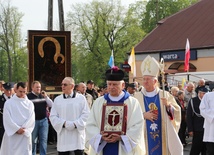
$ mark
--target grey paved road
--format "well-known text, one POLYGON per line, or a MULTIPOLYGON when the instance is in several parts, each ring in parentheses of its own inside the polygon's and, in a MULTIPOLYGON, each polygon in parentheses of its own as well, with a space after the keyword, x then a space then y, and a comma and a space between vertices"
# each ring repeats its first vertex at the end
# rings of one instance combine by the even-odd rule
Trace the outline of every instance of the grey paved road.
MULTIPOLYGON (((54 145, 48 145, 47 155, 58 155, 57 152, 55 143, 54 145)), ((184 148, 184 155, 189 155, 191 146, 191 144, 189 144, 184 148)), ((191 138, 188 138, 187 141, 189 143, 191 142, 191 138)), ((37 155, 39 155, 38 153, 37 155)))

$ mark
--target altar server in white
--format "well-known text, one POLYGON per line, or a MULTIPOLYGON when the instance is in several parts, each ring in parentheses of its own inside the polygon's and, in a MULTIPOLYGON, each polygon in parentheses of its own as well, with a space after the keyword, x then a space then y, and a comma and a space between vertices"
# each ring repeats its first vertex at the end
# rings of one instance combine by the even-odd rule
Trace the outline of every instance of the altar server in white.
POLYGON ((26 84, 22 82, 18 82, 20 83, 17 83, 17 92, 13 96, 11 99, 6 101, 4 106, 3 121, 5 129, 5 132, 3 137, 2 146, 0 151, 0 155, 31 155, 32 153, 32 147, 31 134, 34 128, 35 122, 34 106, 32 102, 26 97, 27 89, 26 84))
POLYGON ((124 76, 124 72, 117 67, 115 65, 114 67, 106 71, 106 76, 108 93, 103 96, 99 97, 94 103, 92 107, 90 115, 86 127, 86 145, 89 149, 89 155, 145 155, 145 150, 143 134, 143 117, 139 102, 128 93, 124 90, 125 86, 125 82, 123 80, 124 76), (126 124, 125 128, 119 127, 117 132, 106 133, 105 128, 103 132, 102 129, 101 125, 105 119, 102 119, 102 114, 109 118, 111 123, 112 120, 111 128, 113 129, 116 125, 119 126, 120 123, 116 123, 123 118, 126 120, 126 124), (122 106, 127 105, 127 114, 119 115, 119 113, 111 109, 109 112, 110 114, 106 116, 106 113, 102 109, 105 104, 112 106, 113 109, 114 105, 118 105, 122 106), (124 133, 121 134, 117 133, 122 128, 123 128, 124 133))
POLYGON ((203 142, 206 142, 206 155, 213 155, 214 153, 214 92, 209 92, 204 95, 201 101, 201 103, 199 107, 200 109, 200 113, 204 118, 204 123, 203 128, 204 126, 204 131, 203 142))
POLYGON ((84 151, 85 143, 85 130, 86 122, 88 118, 90 111, 90 109, 87 102, 85 97, 81 94, 75 92, 74 89, 75 84, 73 78, 69 77, 65 77, 62 82, 62 88, 63 94, 60 95, 55 98, 51 111, 50 116, 50 120, 52 125, 56 131, 57 133, 57 146, 58 154, 61 155, 68 155, 72 153, 70 152, 73 152, 77 155, 83 155, 84 151))

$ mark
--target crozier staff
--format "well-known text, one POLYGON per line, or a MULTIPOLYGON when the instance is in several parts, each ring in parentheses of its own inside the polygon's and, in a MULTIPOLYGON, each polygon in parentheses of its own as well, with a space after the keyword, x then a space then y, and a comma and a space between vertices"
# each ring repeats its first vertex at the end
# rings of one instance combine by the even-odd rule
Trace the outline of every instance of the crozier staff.
POLYGON ((155 154, 162 155, 183 155, 183 147, 178 137, 177 131, 179 130, 181 118, 180 109, 172 95, 165 91, 164 96, 163 95, 163 90, 160 90, 157 85, 159 80, 157 78, 159 73, 160 65, 154 58, 148 55, 143 61, 141 66, 141 70, 143 78, 143 87, 141 91, 136 93, 135 96, 140 102, 145 121, 144 135, 146 144, 146 154, 149 155, 155 154))

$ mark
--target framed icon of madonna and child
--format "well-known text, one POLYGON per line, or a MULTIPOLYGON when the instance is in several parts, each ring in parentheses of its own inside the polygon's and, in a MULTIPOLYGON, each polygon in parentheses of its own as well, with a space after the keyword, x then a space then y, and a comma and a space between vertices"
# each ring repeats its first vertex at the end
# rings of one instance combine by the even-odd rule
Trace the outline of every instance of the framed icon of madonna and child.
POLYGON ((29 69, 28 74, 29 72, 29 89, 31 83, 36 80, 40 82, 42 86, 42 89, 48 92, 57 92, 61 91, 61 81, 67 76, 71 76, 71 36, 70 31, 45 31, 29 30, 28 33, 28 51, 29 69))

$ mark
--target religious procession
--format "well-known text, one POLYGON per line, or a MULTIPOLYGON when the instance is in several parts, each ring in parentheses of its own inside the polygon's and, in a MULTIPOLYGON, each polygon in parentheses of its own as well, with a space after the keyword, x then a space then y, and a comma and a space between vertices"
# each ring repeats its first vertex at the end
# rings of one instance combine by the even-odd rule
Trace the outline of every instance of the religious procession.
POLYGON ((162 90, 158 79, 159 73, 164 74, 164 62, 159 62, 149 55, 141 63, 142 85, 141 87, 138 82, 131 83, 126 87, 124 80, 124 71, 113 65, 112 57, 110 57, 109 64, 112 67, 105 72, 106 80, 106 89, 101 93, 95 89, 93 80, 87 81, 87 85, 83 82, 76 85, 73 77, 65 77, 61 83, 62 94, 56 96, 53 101, 47 93, 41 90, 41 83, 38 81, 33 81, 31 85, 32 92, 27 93, 27 82, 19 82, 13 85, 12 83, 1 81, 1 132, 1 144, 0 155, 18 155, 22 154, 27 155, 39 153, 40 154, 47 154, 47 147, 48 143, 56 143, 56 148, 59 155, 67 155, 71 154, 78 155, 107 155, 111 154, 118 155, 150 155, 154 154, 163 155, 182 155, 187 144, 186 140, 186 136, 193 136, 190 154, 213 154, 213 149, 210 134, 210 112, 212 92, 206 93, 209 91, 205 86, 205 81, 201 79, 196 89, 194 83, 188 83, 186 89, 182 90, 175 86, 167 90, 163 80, 162 90))
MULTIPOLYGON (((82 52, 72 53, 70 47, 78 45, 71 41, 72 32, 64 30, 63 8, 62 1, 58 1, 59 9, 60 31, 53 31, 52 23, 53 9, 53 1, 49 0, 48 30, 28 30, 27 48, 28 54, 28 81, 20 81, 0 80, 0 155, 214 155, 214 124, 213 120, 214 108, 213 100, 214 94, 214 80, 213 63, 214 59, 213 24, 207 24, 214 20, 205 17, 214 16, 214 0, 201 0, 174 14, 158 21, 155 28, 149 33, 127 53, 128 57, 124 63, 120 61, 116 62, 117 58, 126 57, 125 53, 118 56, 118 49, 124 45, 115 47, 111 36, 108 43, 113 45, 108 56, 101 52, 100 47, 96 45, 95 54, 91 59, 95 64, 95 60, 102 61, 101 67, 92 71, 86 67, 93 62, 87 63, 84 73, 90 74, 93 78, 82 81, 76 76, 78 61, 84 62, 83 58, 79 59, 74 63, 76 56, 82 52), (94 76, 97 70, 103 76, 98 77, 94 76), (109 61, 103 64, 109 57, 109 61), (105 84, 100 87, 100 83, 105 84)), ((84 77, 85 74, 78 73, 84 77)))

